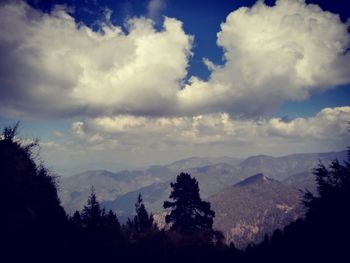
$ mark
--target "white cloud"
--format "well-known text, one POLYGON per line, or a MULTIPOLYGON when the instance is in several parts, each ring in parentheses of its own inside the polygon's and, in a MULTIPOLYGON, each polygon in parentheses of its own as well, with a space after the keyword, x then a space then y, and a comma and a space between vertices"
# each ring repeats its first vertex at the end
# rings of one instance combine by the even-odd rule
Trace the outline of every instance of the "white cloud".
POLYGON ((221 66, 216 66, 207 59, 204 62, 212 72, 209 81, 203 81, 193 76, 183 91, 179 93, 179 100, 182 108, 190 112, 206 112, 223 111, 230 112, 239 116, 258 116, 265 112, 270 112, 278 107, 282 102, 290 100, 301 100, 307 98, 311 91, 328 89, 334 86, 350 82, 350 56, 348 50, 350 41, 350 37, 347 31, 348 24, 343 24, 337 15, 322 11, 317 5, 307 5, 301 0, 279 0, 274 7, 267 6, 260 0, 251 8, 243 7, 229 14, 226 20, 221 26, 221 30, 218 34, 217 44, 224 49, 225 64, 221 66))
MULTIPOLYGON (((306 99, 311 91, 322 90, 350 82, 350 56, 348 52, 350 37, 347 31, 348 24, 342 23, 337 15, 322 11, 317 5, 305 5, 303 0, 279 0, 272 8, 259 1, 251 8, 241 8, 229 14, 218 35, 217 44, 224 49, 225 65, 215 65, 207 59, 203 61, 211 71, 210 80, 204 81, 195 76, 183 87, 191 54, 193 37, 185 33, 179 20, 172 18, 165 18, 162 31, 157 31, 152 20, 141 17, 128 19, 126 32, 110 22, 111 10, 106 10, 106 21, 102 23, 100 32, 95 32, 83 24, 77 24, 62 6, 48 15, 33 9, 23 2, 14 2, 0 5, 0 90, 0 114, 7 116, 18 114, 72 117, 106 118, 116 116, 142 116, 149 122, 148 116, 169 118, 176 115, 189 120, 194 116, 227 113, 235 117, 250 117, 256 119, 274 110, 285 101, 306 99)), ((149 13, 158 12, 164 7, 164 1, 151 0, 148 7, 149 13)))
MULTIPOLYGON (((153 118, 139 117, 127 115, 122 115, 114 117, 107 117, 88 119, 83 122, 74 122, 71 129, 81 138, 83 137, 86 141, 96 143, 96 138, 100 138, 99 143, 103 143, 115 140, 121 145, 129 147, 136 145, 144 147, 169 147, 180 144, 185 145, 201 145, 218 144, 222 143, 230 145, 239 143, 254 148, 254 144, 262 143, 265 144, 272 143, 273 145, 277 141, 293 141, 302 144, 312 141, 322 144, 323 141, 338 141, 340 138, 345 148, 346 140, 350 137, 348 130, 350 118, 350 107, 339 107, 335 108, 325 108, 316 115, 309 118, 299 118, 286 122, 279 118, 263 119, 257 121, 236 119, 231 117, 226 113, 202 115, 191 117, 153 118)), ((279 148, 278 143, 273 146, 279 148)))
MULTIPOLYGON (((275 136, 287 137, 294 138, 317 139, 321 140, 326 139, 326 140, 331 139, 336 140, 343 137, 349 137, 349 130, 350 112, 350 107, 338 107, 336 108, 326 108, 319 112, 316 116, 306 119, 302 118, 298 118, 291 121, 285 122, 280 119, 274 118, 269 121, 267 127, 267 131, 270 135, 275 136)), ((346 143, 344 140, 344 145, 346 143)))
POLYGON ((45 14, 33 9, 23 2, 14 2, 0 6, 0 18, 1 22, 0 35, 1 69, 0 84, 2 91, 1 112, 12 110, 37 114, 56 115, 106 115, 116 113, 127 113, 145 115, 153 115, 166 114, 172 111, 176 104, 176 94, 179 88, 179 84, 186 75, 192 41, 192 37, 184 33, 181 22, 171 18, 165 18, 162 31, 156 31, 151 20, 142 17, 128 20, 128 32, 123 32, 121 28, 110 24, 101 24, 101 32, 95 32, 83 24, 76 24, 73 18, 61 8, 57 9, 50 14, 45 14))

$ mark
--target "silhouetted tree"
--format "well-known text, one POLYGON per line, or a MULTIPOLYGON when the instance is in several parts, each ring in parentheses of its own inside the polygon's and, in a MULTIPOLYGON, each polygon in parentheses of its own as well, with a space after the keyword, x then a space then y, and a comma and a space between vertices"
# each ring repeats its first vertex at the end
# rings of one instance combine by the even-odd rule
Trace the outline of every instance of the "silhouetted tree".
POLYGON ((182 173, 176 177, 178 178, 175 183, 171 183, 172 191, 169 198, 174 200, 173 202, 165 201, 164 206, 165 209, 171 208, 170 214, 166 215, 165 219, 167 224, 171 224, 170 229, 185 235, 192 234, 202 231, 212 230, 213 220, 215 213, 211 210, 209 202, 202 201, 200 197, 198 184, 197 180, 186 173, 182 173))
POLYGON ((315 195, 310 192, 306 192, 304 196, 304 204, 308 209, 308 213, 312 213, 317 211, 322 208, 326 208, 331 203, 332 207, 335 207, 334 201, 342 202, 350 199, 348 199, 350 195, 347 189, 349 189, 350 173, 350 148, 348 151, 348 161, 345 161, 342 165, 338 160, 334 160, 328 169, 323 163, 319 163, 318 167, 314 169, 314 173, 316 177, 318 195, 315 195))
POLYGON ((72 223, 78 228, 82 228, 82 221, 81 216, 79 211, 75 211, 75 212, 72 217, 71 220, 72 223))
POLYGON ((93 188, 91 188, 91 192, 89 197, 88 198, 87 204, 83 209, 81 213, 81 219, 83 227, 87 229, 91 232, 95 232, 99 230, 99 228, 101 228, 103 224, 103 218, 105 214, 105 213, 104 209, 101 209, 95 193, 93 188))
POLYGON ((106 225, 111 228, 111 231, 115 232, 119 232, 120 230, 121 225, 120 224, 116 214, 111 210, 109 210, 108 214, 105 215, 105 217, 106 225))
POLYGON ((81 213, 75 212, 71 220, 75 225, 78 238, 84 245, 82 246, 84 250, 90 250, 95 252, 92 255, 94 260, 101 260, 102 254, 104 259, 108 258, 122 241, 121 227, 116 214, 111 210, 106 214, 105 209, 100 207, 94 188, 91 188, 91 192, 88 198, 87 203, 84 207, 81 213))
POLYGON ((148 213, 143 202, 143 200, 141 194, 139 194, 135 206, 136 215, 134 216, 133 220, 128 219, 128 223, 127 221, 128 226, 138 232, 143 232, 152 229, 154 226, 153 215, 148 213))
POLYGON ((106 243, 107 242, 120 242, 122 237, 121 234, 121 226, 117 216, 112 210, 108 210, 110 211, 108 213, 104 215, 104 220, 103 224, 104 228, 103 230, 105 234, 106 243))

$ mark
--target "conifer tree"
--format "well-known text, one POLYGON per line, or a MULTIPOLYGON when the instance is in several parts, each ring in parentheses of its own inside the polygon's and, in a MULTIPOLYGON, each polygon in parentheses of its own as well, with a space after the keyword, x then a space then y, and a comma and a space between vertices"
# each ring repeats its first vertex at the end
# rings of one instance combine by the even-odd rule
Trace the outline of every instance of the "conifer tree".
POLYGON ((117 216, 112 210, 109 210, 108 214, 105 215, 105 221, 106 231, 111 234, 118 235, 120 234, 121 226, 117 216))
POLYGON ((152 214, 149 214, 146 209, 144 204, 143 201, 141 194, 139 194, 138 197, 137 201, 135 204, 135 208, 136 214, 133 219, 133 220, 128 219, 128 226, 132 228, 138 232, 144 232, 144 231, 152 229, 154 225, 153 218, 152 214))
POLYGON ((82 226, 82 221, 81 216, 79 211, 75 211, 75 212, 72 217, 71 220, 71 221, 76 227, 81 228, 82 226))
POLYGON ((169 197, 175 201, 171 202, 168 201, 164 202, 164 208, 171 209, 170 213, 166 217, 166 223, 171 225, 171 229, 183 234, 194 234, 198 232, 212 230, 213 220, 215 213, 211 210, 209 202, 202 201, 200 197, 198 183, 196 179, 191 177, 188 173, 181 173, 177 178, 176 182, 170 184, 173 189, 169 197))
POLYGON ((83 209, 81 215, 81 219, 83 227, 91 231, 97 231, 97 229, 101 228, 103 223, 103 218, 105 214, 105 213, 104 209, 101 209, 95 193, 94 188, 91 188, 91 193, 88 199, 87 204, 83 209))

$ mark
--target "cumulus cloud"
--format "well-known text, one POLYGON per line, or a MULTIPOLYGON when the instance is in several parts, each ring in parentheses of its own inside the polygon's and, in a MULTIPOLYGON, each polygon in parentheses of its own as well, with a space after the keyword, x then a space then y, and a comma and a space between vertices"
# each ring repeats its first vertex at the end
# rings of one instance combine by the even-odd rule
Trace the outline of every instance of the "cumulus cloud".
POLYGON ((55 10, 49 15, 33 9, 23 2, 13 2, 0 6, 0 44, 1 60, 0 64, 1 112, 10 110, 38 114, 73 116, 82 114, 91 115, 107 115, 117 113, 127 113, 143 115, 168 114, 176 105, 176 95, 180 83, 185 76, 193 38, 183 32, 181 21, 166 17, 161 32, 155 30, 152 20, 144 18, 132 18, 127 21, 127 32, 123 32, 121 28, 108 23, 102 24, 99 33, 82 24, 77 24, 69 14, 61 8, 55 10))
POLYGON ((204 62, 212 72, 209 81, 204 81, 192 76, 189 83, 179 94, 179 99, 182 108, 192 112, 204 112, 223 111, 245 116, 258 116, 264 112, 270 112, 278 107, 284 101, 306 99, 313 90, 324 90, 350 81, 350 55, 348 51, 350 41, 350 37, 347 31, 348 24, 343 24, 338 15, 323 11, 316 5, 306 5, 303 0, 278 0, 272 8, 259 1, 251 8, 244 7, 230 13, 225 21, 221 26, 221 30, 218 34, 217 44, 224 49, 225 64, 221 66, 216 66, 206 58, 204 62))
POLYGON ((226 113, 199 115, 191 117, 153 118, 139 117, 128 115, 121 115, 114 117, 106 117, 87 119, 83 122, 76 122, 72 124, 72 129, 76 135, 88 141, 104 143, 105 138, 109 143, 111 139, 122 144, 127 144, 142 145, 146 147, 152 147, 157 144, 160 146, 176 144, 190 145, 218 143, 223 143, 227 144, 240 142, 248 145, 258 141, 267 143, 270 140, 293 140, 304 143, 310 140, 321 142, 324 140, 337 140, 341 139, 345 145, 345 139, 349 139, 348 124, 350 117, 350 107, 338 107, 336 108, 325 108, 316 115, 308 118, 298 118, 285 122, 283 118, 262 119, 257 121, 237 119, 226 113))
MULTIPOLYGON (((321 10, 317 5, 306 5, 303 0, 278 0, 272 8, 259 1, 251 8, 241 8, 230 13, 218 33, 217 43, 224 51, 224 65, 216 65, 207 59, 203 61, 211 72, 208 82, 193 75, 185 84, 190 59, 193 37, 185 33, 179 20, 172 18, 165 18, 162 31, 156 30, 153 20, 142 17, 127 19, 127 31, 109 22, 110 10, 106 14, 106 21, 101 24, 101 29, 97 32, 83 24, 77 24, 64 8, 57 8, 49 14, 43 13, 20 1, 9 2, 0 6, 0 90, 0 114, 10 116, 16 114, 41 115, 66 117, 87 116, 91 119, 118 116, 137 116, 152 119, 161 116, 165 118, 176 116, 190 119, 194 116, 227 113, 231 116, 259 118, 265 113, 273 111, 284 101, 306 99, 311 91, 322 90, 350 82, 350 56, 348 52, 350 37, 347 31, 348 25, 341 22, 338 16, 321 10)), ((162 11, 165 1, 150 0, 148 7, 149 18, 162 11)))
POLYGON ((350 107, 339 107, 335 108, 326 108, 319 112, 316 116, 305 119, 303 118, 297 118, 293 120, 286 122, 281 119, 275 118, 272 119, 268 122, 267 129, 268 134, 275 136, 279 136, 289 138, 308 138, 321 139, 319 140, 330 138, 337 139, 343 137, 348 137, 348 132, 350 117, 350 107))

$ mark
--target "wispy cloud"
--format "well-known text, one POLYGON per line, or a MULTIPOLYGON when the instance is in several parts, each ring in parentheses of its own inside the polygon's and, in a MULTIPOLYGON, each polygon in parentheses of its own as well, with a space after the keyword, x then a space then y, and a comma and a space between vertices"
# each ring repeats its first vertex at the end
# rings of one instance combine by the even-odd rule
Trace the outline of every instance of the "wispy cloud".
POLYGON ((64 133, 63 132, 58 130, 55 130, 51 133, 56 137, 64 137, 64 133))
POLYGON ((147 16, 154 20, 154 21, 159 22, 167 5, 167 4, 166 0, 150 0, 147 6, 147 16))

